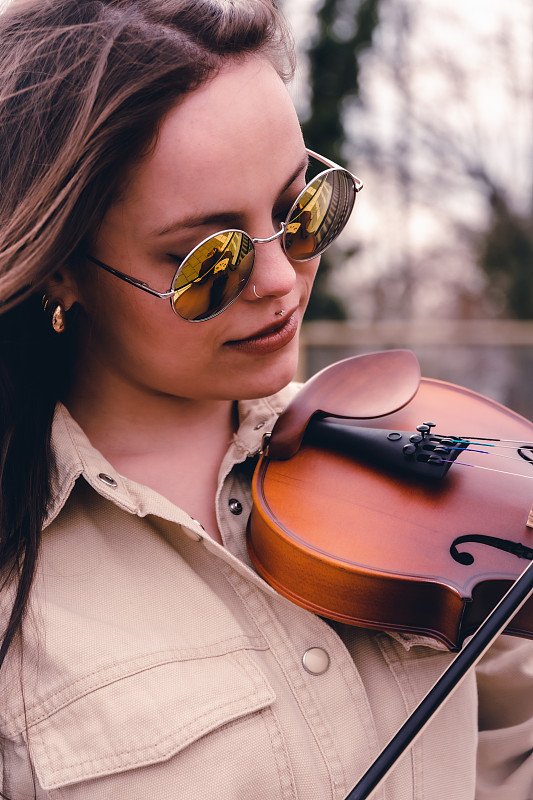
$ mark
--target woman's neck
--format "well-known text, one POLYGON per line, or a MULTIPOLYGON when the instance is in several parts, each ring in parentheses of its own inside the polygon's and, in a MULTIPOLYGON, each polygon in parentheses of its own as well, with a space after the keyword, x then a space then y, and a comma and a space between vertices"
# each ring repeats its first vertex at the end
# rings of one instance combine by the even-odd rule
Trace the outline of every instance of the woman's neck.
POLYGON ((225 400, 180 398, 125 386, 118 379, 90 381, 86 378, 74 384, 64 401, 71 414, 80 425, 92 443, 122 475, 154 489, 182 508, 201 523, 211 536, 220 541, 220 536, 216 522, 215 499, 220 466, 237 426, 236 402, 225 400))
POLYGON ((210 438, 230 441, 237 424, 235 404, 232 400, 220 399, 179 397, 147 388, 125 380, 119 375, 101 369, 96 376, 88 367, 75 378, 63 402, 94 445, 106 455, 111 454, 131 456, 141 453, 162 453, 170 449, 174 451, 178 442, 181 449, 195 442, 201 431, 207 431, 210 438))

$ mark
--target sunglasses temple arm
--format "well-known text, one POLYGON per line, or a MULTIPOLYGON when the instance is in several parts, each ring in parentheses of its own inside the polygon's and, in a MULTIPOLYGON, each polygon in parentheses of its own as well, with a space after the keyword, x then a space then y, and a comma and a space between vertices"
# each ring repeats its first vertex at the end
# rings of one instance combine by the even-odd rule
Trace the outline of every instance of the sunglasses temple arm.
MULTIPOLYGON (((339 169, 344 171, 349 172, 335 162, 315 152, 308 148, 306 148, 307 154, 314 158, 326 166, 332 169, 339 169)), ((363 182, 356 176, 352 172, 348 173, 351 175, 355 182, 355 191, 358 192, 363 188, 363 182)))
POLYGON ((170 297, 174 294, 173 290, 161 293, 150 287, 145 283, 115 269, 91 256, 87 255, 86 258, 93 263, 101 267, 101 268, 126 282, 154 296, 162 299, 166 299, 170 297))

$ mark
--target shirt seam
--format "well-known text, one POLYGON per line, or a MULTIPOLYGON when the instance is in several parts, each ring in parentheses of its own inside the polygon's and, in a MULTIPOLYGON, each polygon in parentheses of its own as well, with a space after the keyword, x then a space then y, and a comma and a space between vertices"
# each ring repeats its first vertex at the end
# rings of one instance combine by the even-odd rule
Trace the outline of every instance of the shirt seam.
MULTIPOLYGON (((268 634, 264 632, 265 637, 269 645, 269 649, 276 661, 288 685, 312 736, 320 752, 329 777, 331 794, 332 799, 340 786, 345 792, 347 782, 343 767, 330 733, 322 718, 320 711, 310 690, 301 678, 298 683, 309 699, 309 705, 314 713, 309 713, 310 709, 305 707, 294 680, 294 669, 290 670, 278 654, 277 649, 271 642, 268 634), (330 757, 327 756, 323 748, 323 739, 315 729, 312 721, 313 717, 318 720, 320 726, 330 741, 331 749, 330 757), (342 778, 342 784, 335 778, 335 773, 342 778), (335 752, 335 767, 331 757, 335 752)), ((234 591, 244 604, 257 627, 265 632, 265 625, 260 625, 256 618, 256 613, 234 584, 232 578, 236 579, 248 595, 258 599, 258 587, 249 584, 239 575, 234 572, 229 565, 225 565, 224 573, 234 591)), ((277 631, 278 623, 272 611, 268 608, 267 613, 269 626, 273 626, 277 631)), ((290 663, 294 664, 297 659, 296 653, 291 648, 290 663)), ((264 603, 268 607, 268 603, 265 597, 261 597, 260 601, 263 606, 263 613, 265 613, 264 603)), ((278 630, 277 637, 280 641, 285 641, 278 630)), ((289 648, 289 643, 285 642, 285 647, 289 648)))
POLYGON ((17 735, 35 726, 64 708, 82 698, 105 687, 138 674, 169 664, 227 656, 243 650, 267 650, 268 646, 264 638, 260 636, 255 637, 239 636, 225 641, 217 646, 211 645, 193 649, 183 648, 155 651, 146 656, 138 656, 91 672, 64 686, 31 706, 26 706, 25 711, 11 718, 11 725, 7 715, 5 729, 8 735, 17 735), (42 711, 35 717, 31 716, 34 711, 42 707, 42 711), (81 687, 74 695, 70 694, 77 686, 81 687), (61 700, 63 694, 70 695, 61 700), (137 667, 134 663, 140 661, 137 667), (86 683, 92 677, 92 682, 86 683), (59 697, 59 703, 54 703, 59 697), (165 654, 169 657, 161 658, 165 654), (130 668, 124 671, 129 664, 130 668))
MULTIPOLYGON (((269 694, 262 697, 260 691, 264 686, 258 686, 255 676, 251 676, 246 664, 240 661, 235 654, 230 654, 233 660, 251 679, 255 690, 253 700, 247 695, 248 704, 244 706, 237 703, 234 697, 227 701, 214 704, 207 710, 196 715, 194 720, 177 727, 170 733, 162 737, 155 743, 142 748, 133 748, 99 759, 93 757, 66 767, 54 768, 46 754, 44 738, 38 729, 32 733, 38 739, 50 773, 50 777, 59 776, 68 769, 73 779, 85 778, 83 767, 93 764, 93 773, 90 777, 106 774, 114 764, 123 770, 135 768, 152 762, 155 756, 160 760, 176 754, 201 737, 213 728, 213 714, 223 712, 238 714, 238 718, 259 710, 274 701, 273 693, 265 678, 264 681, 269 689, 269 694), (178 748, 167 747, 178 735, 185 736, 185 740, 180 740, 178 748), (126 756, 137 755, 135 763, 123 763, 126 756), (195 729, 199 722, 210 719, 211 723, 205 721, 200 729, 195 729), (164 753, 160 753, 161 747, 166 748, 164 753), (123 762, 117 765, 117 761, 123 762)), ((217 720, 217 727, 224 723, 217 720)))

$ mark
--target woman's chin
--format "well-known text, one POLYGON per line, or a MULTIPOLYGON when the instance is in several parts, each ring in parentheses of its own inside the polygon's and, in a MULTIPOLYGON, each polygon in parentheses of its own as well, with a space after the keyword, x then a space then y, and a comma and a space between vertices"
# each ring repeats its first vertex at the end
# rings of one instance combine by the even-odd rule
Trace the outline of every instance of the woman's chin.
POLYGON ((235 399, 252 399, 271 396, 285 387, 294 379, 298 368, 298 351, 291 354, 287 353, 283 359, 277 359, 268 365, 263 365, 261 369, 253 370, 236 382, 235 389, 237 390, 235 399))

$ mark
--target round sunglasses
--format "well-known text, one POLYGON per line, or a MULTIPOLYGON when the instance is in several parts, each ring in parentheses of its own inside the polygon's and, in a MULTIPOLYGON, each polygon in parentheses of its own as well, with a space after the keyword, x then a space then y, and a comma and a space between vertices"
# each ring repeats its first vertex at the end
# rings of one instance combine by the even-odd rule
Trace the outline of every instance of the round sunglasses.
POLYGON ((170 299, 173 311, 184 320, 198 322, 213 318, 230 306, 246 287, 253 269, 256 245, 271 242, 279 239, 284 252, 293 261, 304 262, 321 255, 334 241, 346 225, 354 206, 356 194, 363 186, 362 181, 340 166, 308 149, 307 154, 327 168, 310 181, 298 196, 277 233, 267 238, 253 238, 240 229, 224 230, 208 237, 198 244, 179 264, 168 291, 161 293, 139 280, 127 275, 89 255, 88 260, 122 280, 160 299, 170 299))

